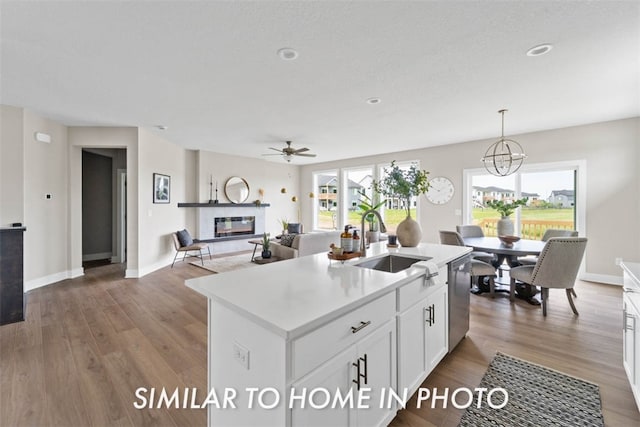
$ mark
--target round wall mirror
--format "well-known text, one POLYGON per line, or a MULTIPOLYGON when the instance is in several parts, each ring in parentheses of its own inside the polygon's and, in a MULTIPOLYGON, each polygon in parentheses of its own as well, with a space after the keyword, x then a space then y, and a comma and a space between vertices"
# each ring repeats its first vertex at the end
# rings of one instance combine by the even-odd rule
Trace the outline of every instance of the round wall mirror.
POLYGON ((225 194, 228 200, 232 203, 244 203, 248 199, 249 195, 249 186, 247 182, 242 178, 238 177, 231 177, 226 181, 224 189, 225 194))

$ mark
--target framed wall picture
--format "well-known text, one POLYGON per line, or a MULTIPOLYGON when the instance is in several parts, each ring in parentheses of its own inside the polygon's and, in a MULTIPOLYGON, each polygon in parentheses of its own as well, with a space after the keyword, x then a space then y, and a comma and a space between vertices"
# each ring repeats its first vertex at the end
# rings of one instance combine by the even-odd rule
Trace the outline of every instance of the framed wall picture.
POLYGON ((170 176, 156 173, 153 173, 153 203, 163 203, 167 204, 170 203, 170 176))

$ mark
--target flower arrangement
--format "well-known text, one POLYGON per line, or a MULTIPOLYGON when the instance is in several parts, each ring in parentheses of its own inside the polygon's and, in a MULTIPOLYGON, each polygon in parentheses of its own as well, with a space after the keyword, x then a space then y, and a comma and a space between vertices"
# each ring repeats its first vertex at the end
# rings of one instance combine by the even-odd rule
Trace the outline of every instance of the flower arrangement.
POLYGON ((499 212, 502 217, 509 217, 518 207, 526 205, 528 201, 528 197, 525 198, 514 200, 510 202, 506 203, 502 200, 490 200, 486 202, 487 207, 493 208, 499 212))
POLYGON ((374 191, 390 198, 400 198, 404 200, 408 218, 410 215, 410 201, 412 197, 418 196, 427 192, 429 188, 428 175, 430 173, 424 170, 419 170, 415 165, 411 165, 408 170, 404 170, 395 164, 395 160, 392 161, 390 170, 384 169, 385 177, 372 183, 374 191))

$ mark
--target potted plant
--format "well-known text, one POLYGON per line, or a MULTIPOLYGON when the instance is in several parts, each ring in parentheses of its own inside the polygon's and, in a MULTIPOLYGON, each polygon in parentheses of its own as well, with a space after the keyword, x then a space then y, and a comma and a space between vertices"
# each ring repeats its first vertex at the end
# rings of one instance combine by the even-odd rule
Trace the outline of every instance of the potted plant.
POLYGON ((430 173, 424 170, 419 170, 415 165, 411 165, 408 170, 403 170, 392 161, 390 170, 384 169, 385 177, 381 180, 373 182, 374 191, 378 192, 389 198, 398 198, 404 201, 404 207, 407 212, 407 217, 398 226, 396 232, 399 241, 402 246, 414 247, 419 244, 422 236, 422 232, 419 223, 411 218, 410 213, 411 203, 411 197, 416 197, 427 192, 429 185, 427 174, 430 173))
POLYGON ((486 202, 486 206, 495 209, 500 213, 501 217, 496 226, 498 236, 514 235, 514 226, 510 216, 518 207, 527 205, 528 200, 528 196, 520 199, 514 200, 506 203, 502 200, 490 200, 486 202))
MULTIPOLYGON (((382 206, 386 203, 386 200, 383 200, 377 203, 375 203, 373 199, 376 199, 375 194, 373 198, 368 196, 364 191, 361 190, 357 192, 361 197, 359 202, 358 207, 363 213, 372 209, 378 210, 382 206)), ((371 243, 380 241, 379 240, 380 233, 378 229, 378 222, 377 218, 372 212, 366 215, 365 219, 368 223, 369 229, 366 234, 367 241, 371 243)))
POLYGON ((289 222, 288 219, 284 218, 279 219, 279 221, 282 227, 282 234, 286 234, 288 230, 288 226, 289 222))
POLYGON ((262 252, 261 254, 263 259, 267 259, 271 258, 270 244, 269 235, 267 232, 263 233, 262 244, 262 252))

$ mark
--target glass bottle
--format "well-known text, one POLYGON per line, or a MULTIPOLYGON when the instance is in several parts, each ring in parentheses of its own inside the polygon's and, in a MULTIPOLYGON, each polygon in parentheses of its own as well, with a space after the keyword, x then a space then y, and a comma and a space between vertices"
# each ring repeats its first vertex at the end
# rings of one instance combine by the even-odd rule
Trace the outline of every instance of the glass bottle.
POLYGON ((340 236, 341 244, 342 249, 343 247, 343 252, 352 252, 353 250, 353 237, 351 233, 349 231, 350 225, 346 225, 344 231, 340 236))

